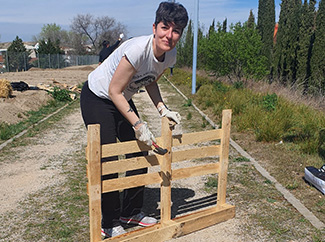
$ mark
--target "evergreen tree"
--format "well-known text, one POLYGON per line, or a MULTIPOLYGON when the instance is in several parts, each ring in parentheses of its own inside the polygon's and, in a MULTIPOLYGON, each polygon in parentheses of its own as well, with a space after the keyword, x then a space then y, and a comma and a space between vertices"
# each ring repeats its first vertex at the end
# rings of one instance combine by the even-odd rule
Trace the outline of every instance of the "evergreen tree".
POLYGON ((250 29, 254 29, 255 27, 255 17, 252 10, 251 8, 249 16, 247 23, 247 27, 250 29))
POLYGON ((192 65, 193 47, 193 34, 192 25, 192 21, 190 20, 187 28, 187 32, 185 37, 185 41, 183 51, 183 57, 184 65, 189 67, 192 65))
POLYGON ((262 55, 267 56, 269 68, 271 68, 272 59, 273 47, 273 37, 275 25, 275 7, 274 0, 259 0, 258 11, 258 13, 257 28, 261 36, 262 44, 263 42, 262 55))
POLYGON ((30 53, 25 47, 22 40, 17 36, 16 35, 16 39, 12 42, 7 51, 8 55, 8 60, 9 64, 5 64, 9 66, 9 71, 19 71, 26 70, 29 68, 28 63, 30 59, 29 55, 30 53))
POLYGON ((209 36, 216 32, 215 27, 215 19, 213 19, 213 21, 209 28, 208 35, 209 36))
POLYGON ((274 63, 274 70, 277 77, 283 85, 288 85, 286 84, 292 85, 295 83, 297 75, 297 58, 298 46, 299 34, 301 7, 301 0, 285 0, 287 1, 282 1, 280 14, 276 45, 275 44, 274 63))
POLYGON ((311 75, 311 57, 313 44, 314 40, 315 14, 315 8, 316 0, 309 0, 311 1, 304 0, 304 3, 302 7, 301 16, 301 24, 299 32, 299 39, 298 60, 297 81, 299 86, 302 86, 303 92, 305 94, 308 92, 309 82, 311 75))
POLYGON ((222 30, 223 32, 227 32, 227 18, 223 21, 222 30))
POLYGON ((45 41, 46 40, 41 40, 39 44, 39 48, 37 52, 38 57, 39 59, 40 67, 45 68, 59 68, 63 66, 64 66, 64 62, 63 57, 64 51, 61 50, 60 46, 60 42, 58 39, 54 42, 52 42, 50 38, 49 40, 45 41))
POLYGON ((315 40, 312 52, 311 65, 312 75, 312 79, 310 84, 310 88, 313 88, 312 92, 318 94, 325 95, 325 57, 324 59, 325 53, 325 1, 321 0, 319 3, 319 7, 317 13, 316 21, 315 40))

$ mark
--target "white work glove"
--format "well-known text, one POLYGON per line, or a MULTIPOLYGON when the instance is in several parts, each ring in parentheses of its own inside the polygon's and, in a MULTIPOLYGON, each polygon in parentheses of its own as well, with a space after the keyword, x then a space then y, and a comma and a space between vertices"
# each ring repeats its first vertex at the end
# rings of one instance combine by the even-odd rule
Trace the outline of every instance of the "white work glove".
POLYGON ((165 107, 166 108, 163 108, 161 113, 161 117, 166 117, 172 120, 177 124, 180 124, 181 118, 180 114, 178 112, 172 111, 165 107))
POLYGON ((121 39, 125 38, 124 37, 124 34, 122 32, 119 37, 121 39))
POLYGON ((137 130, 134 128, 136 138, 140 141, 144 142, 146 145, 151 146, 153 141, 156 142, 155 138, 152 133, 149 129, 147 125, 147 122, 143 122, 143 126, 142 124, 137 130))

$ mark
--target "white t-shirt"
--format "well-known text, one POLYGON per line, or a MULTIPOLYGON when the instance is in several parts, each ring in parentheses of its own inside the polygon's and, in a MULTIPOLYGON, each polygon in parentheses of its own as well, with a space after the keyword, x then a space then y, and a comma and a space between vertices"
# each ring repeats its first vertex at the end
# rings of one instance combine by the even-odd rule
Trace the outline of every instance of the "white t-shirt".
POLYGON ((100 98, 110 99, 108 92, 110 83, 113 75, 119 63, 123 56, 126 56, 132 66, 136 69, 136 73, 129 82, 123 93, 123 94, 128 101, 141 87, 146 86, 156 80, 161 73, 167 68, 174 65, 176 61, 176 48, 170 51, 165 53, 165 57, 163 62, 159 62, 155 57, 153 51, 153 35, 145 36, 135 37, 124 42, 100 65, 88 75, 88 84, 91 91, 100 98))

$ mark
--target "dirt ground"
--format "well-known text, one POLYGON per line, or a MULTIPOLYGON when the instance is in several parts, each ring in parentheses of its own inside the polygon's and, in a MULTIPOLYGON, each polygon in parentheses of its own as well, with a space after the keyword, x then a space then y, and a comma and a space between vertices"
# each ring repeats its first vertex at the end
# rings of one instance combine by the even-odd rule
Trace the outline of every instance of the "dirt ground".
MULTIPOLYGON (((54 86, 54 82, 58 82, 62 84, 65 84, 69 87, 85 82, 90 71, 94 69, 96 65, 91 66, 71 67, 58 70, 33 68, 26 72, 6 73, 0 74, 0 79, 6 79, 11 82, 18 82, 22 81, 28 84, 28 86, 32 89, 38 86, 42 86, 47 87, 54 86)), ((37 90, 30 90, 21 92, 19 91, 13 91, 13 94, 11 98, 0 98, 0 107, 1 113, 0 118, 0 122, 5 122, 11 124, 16 123, 24 119, 27 111, 36 110, 41 106, 46 104, 51 98, 51 97, 46 90, 39 89, 37 90)))
MULTIPOLYGON (((77 150, 83 149, 86 141, 86 131, 82 121, 80 110, 75 111, 64 118, 62 122, 53 124, 53 128, 31 139, 31 144, 26 147, 17 147, 12 149, 13 154, 10 160, 0 160, 0 205, 0 216, 17 209, 16 216, 19 220, 18 203, 34 192, 60 183, 64 177, 61 169, 63 160, 77 150)), ((236 217, 230 220, 170 241, 209 241, 214 242, 269 241, 269 235, 258 228, 248 231, 249 227, 254 226, 249 219, 250 215, 256 213, 257 208, 247 207, 243 204, 236 203, 236 217)), ((87 76, 95 66, 69 68, 62 70, 32 70, 25 72, 0 74, 0 79, 5 78, 11 82, 23 81, 32 87, 40 83, 47 84, 52 84, 53 80, 70 85, 80 84, 87 80, 87 76)), ((49 99, 47 92, 40 90, 31 90, 23 92, 15 92, 12 99, 2 99, 0 103, 1 117, 0 121, 15 122, 20 121, 23 112, 30 110, 35 110, 49 99)), ((175 209, 177 204, 185 204, 190 201, 199 201, 210 194, 202 189, 208 177, 200 177, 187 180, 182 180, 174 184, 174 188, 184 192, 188 197, 183 201, 173 200, 175 209)), ((145 113, 146 119, 150 120, 150 127, 154 134, 160 136, 159 131, 152 125, 160 120, 146 93, 142 92, 135 96, 134 101, 141 108, 140 112, 145 113)), ((22 236, 18 230, 17 233, 11 236, 9 241, 21 240, 22 236)), ((227 197, 229 204, 233 203, 232 199, 242 195, 233 193, 227 197)), ((170 93, 161 93, 166 100, 170 97, 170 93)), ((190 161, 179 165, 184 166, 192 165, 190 161)), ((157 190, 155 186, 149 186, 150 190, 157 190)), ((282 241, 299 241, 293 238, 282 241)), ((236 152, 231 149, 231 156, 236 152)), ((185 127, 182 132, 187 132, 185 127)), ((0 234, 5 230, 0 229, 0 234)), ((311 241, 307 239, 301 241, 311 241)))

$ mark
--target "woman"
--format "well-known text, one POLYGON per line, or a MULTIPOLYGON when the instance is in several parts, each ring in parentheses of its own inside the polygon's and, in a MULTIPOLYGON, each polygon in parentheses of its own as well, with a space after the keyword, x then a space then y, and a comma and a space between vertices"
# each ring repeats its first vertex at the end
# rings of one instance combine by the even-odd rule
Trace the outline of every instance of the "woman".
MULTIPOLYGON (((115 143, 117 138, 121 141, 139 140, 150 146, 155 139, 148 127, 146 122, 141 121, 135 106, 131 98, 141 87, 145 87, 153 103, 162 117, 166 117, 180 123, 180 114, 170 111, 165 105, 160 94, 157 82, 165 69, 176 64, 176 45, 179 40, 188 21, 188 15, 186 9, 180 4, 169 2, 161 2, 157 10, 152 35, 136 37, 128 40, 122 44, 100 65, 90 73, 81 93, 81 111, 86 126, 90 124, 101 124, 101 144, 115 143)), ((143 201, 144 186, 125 190, 123 194, 123 206, 121 210, 120 206, 119 191, 102 194, 102 234, 106 237, 112 237, 126 232, 120 223, 126 223, 144 226, 150 226, 158 221, 154 218, 146 216, 141 212, 143 201)), ((129 171, 126 175, 133 175, 147 173, 147 168, 133 171, 129 171)), ((126 154, 127 158, 143 155, 144 154, 126 154)), ((117 177, 116 173, 102 179, 111 179, 117 177)), ((117 159, 116 157, 111 157, 105 161, 117 159)))

